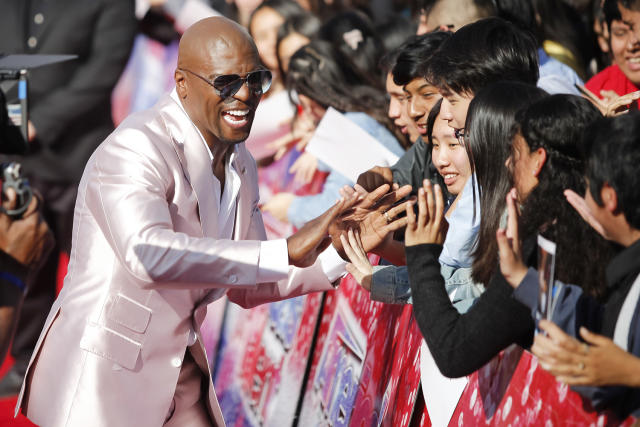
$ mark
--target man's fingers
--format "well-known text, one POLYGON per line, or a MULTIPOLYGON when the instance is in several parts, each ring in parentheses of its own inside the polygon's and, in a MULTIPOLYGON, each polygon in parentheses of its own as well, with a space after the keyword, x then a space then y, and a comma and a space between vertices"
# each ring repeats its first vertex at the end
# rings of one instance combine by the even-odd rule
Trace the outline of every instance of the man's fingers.
POLYGON ((408 223, 408 219, 407 217, 403 217, 395 220, 390 223, 385 227, 385 231, 388 232, 393 232, 400 229, 405 227, 408 223))
POLYGON ((365 188, 358 184, 355 184, 353 188, 360 196, 365 197, 366 197, 369 193, 365 188))

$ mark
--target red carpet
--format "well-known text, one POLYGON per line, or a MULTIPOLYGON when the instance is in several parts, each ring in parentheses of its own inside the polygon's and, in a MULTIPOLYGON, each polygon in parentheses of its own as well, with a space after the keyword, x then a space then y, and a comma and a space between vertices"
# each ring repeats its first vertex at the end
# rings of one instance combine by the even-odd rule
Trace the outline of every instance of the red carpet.
MULTIPOLYGON (((0 398, 0 426, 23 427, 32 427, 37 425, 32 423, 20 413, 17 418, 14 418, 14 410, 17 399, 17 395, 9 398, 0 398)), ((67 254, 62 253, 60 256, 60 260, 57 279, 57 292, 59 292, 62 287, 64 277, 67 271, 67 266, 69 258, 67 254)), ((0 378, 2 378, 12 365, 14 360, 8 355, 7 358, 0 367, 0 378)))
MULTIPOLYGON (((0 426, 31 427, 36 425, 31 423, 28 419, 21 414, 20 413, 16 419, 13 415, 17 399, 17 395, 12 397, 0 399, 0 426)), ((3 377, 10 368, 14 361, 9 357, 7 358, 0 368, 0 378, 3 377)))

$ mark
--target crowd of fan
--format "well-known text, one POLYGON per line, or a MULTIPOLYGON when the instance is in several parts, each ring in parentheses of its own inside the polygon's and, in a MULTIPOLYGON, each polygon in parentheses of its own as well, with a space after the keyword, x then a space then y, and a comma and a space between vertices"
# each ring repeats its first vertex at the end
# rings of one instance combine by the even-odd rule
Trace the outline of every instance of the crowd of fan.
POLYGON ((350 261, 347 269, 370 294, 371 299, 394 304, 413 304, 416 319, 438 367, 446 377, 469 375, 514 342, 535 353, 544 368, 588 397, 597 409, 610 408, 621 418, 640 410, 640 330, 637 326, 640 290, 640 200, 637 185, 640 156, 640 115, 637 111, 640 79, 640 2, 631 0, 597 0, 593 2, 433 0, 420 5, 413 21, 398 16, 377 26, 362 10, 343 11, 326 18, 304 10, 294 1, 266 0, 252 14, 248 26, 263 60, 276 76, 272 93, 285 90, 298 109, 289 134, 272 142, 276 160, 289 152, 299 155, 291 170, 300 182, 309 182, 319 172, 329 173, 319 194, 278 193, 265 202, 262 210, 297 227, 331 206, 337 197, 360 193, 361 203, 332 226, 332 239, 350 261), (340 112, 401 158, 392 167, 373 166, 354 182, 304 150, 329 107, 340 112), (543 315, 539 300, 538 235, 556 243, 552 310, 543 315), (371 251, 382 257, 381 265, 372 266, 367 256, 371 251), (383 203, 371 202, 388 191, 383 203))
MULTIPOLYGON (((413 304, 416 319, 440 372, 449 377, 468 376, 513 343, 533 351, 544 368, 591 399, 596 409, 610 408, 620 417, 640 414, 640 330, 637 326, 640 294, 640 160, 640 90, 640 0, 483 0, 351 1, 266 0, 258 4, 236 1, 232 14, 245 25, 256 42, 263 64, 273 72, 273 83, 262 103, 284 93, 295 107, 290 132, 269 143, 275 154, 258 162, 262 166, 288 155, 296 158, 290 170, 301 185, 327 175, 319 194, 277 193, 263 203, 263 212, 298 227, 329 208, 337 198, 359 193, 358 205, 331 225, 331 238, 349 264, 346 268, 374 300, 392 304, 413 304), (304 150, 324 115, 332 107, 400 158, 390 167, 373 165, 354 182, 304 150), (537 236, 543 236, 557 245, 552 310, 540 317, 537 236), (367 253, 381 255, 381 265, 371 266, 367 253)), ((171 1, 152 1, 152 13, 161 12, 171 1)), ((151 25, 160 39, 162 24, 151 25)))

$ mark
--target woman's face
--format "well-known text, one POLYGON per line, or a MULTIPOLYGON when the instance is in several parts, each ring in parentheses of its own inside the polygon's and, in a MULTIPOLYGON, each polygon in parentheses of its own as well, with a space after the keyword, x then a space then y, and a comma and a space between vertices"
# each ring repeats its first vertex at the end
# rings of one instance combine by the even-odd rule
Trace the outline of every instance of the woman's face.
POLYGON ((301 34, 297 33, 292 33, 282 39, 278 47, 278 51, 277 53, 284 72, 287 72, 291 56, 299 49, 309 43, 310 39, 301 34))
POLYGON ((513 180, 518 196, 518 202, 523 203, 526 198, 537 185, 539 181, 537 177, 540 169, 540 149, 533 152, 531 152, 529 147, 522 135, 519 133, 513 138, 511 154, 505 164, 512 174, 513 180))
POLYGON ((264 7, 255 13, 251 22, 250 27, 251 33, 258 49, 261 59, 268 68, 273 71, 278 69, 278 65, 275 48, 276 46, 278 28, 284 23, 284 18, 270 7, 264 7))
MULTIPOLYGON (((634 30, 638 31, 632 27, 633 23, 625 21, 623 16, 623 21, 617 20, 612 21, 610 31, 610 40, 611 52, 615 63, 629 80, 636 85, 640 84, 640 42, 634 30)), ((634 14, 634 12, 629 13, 634 14)))
POLYGON ((454 134, 454 130, 450 127, 446 121, 438 117, 435 122, 432 135, 432 160, 439 173, 443 178, 448 191, 453 195, 457 195, 461 193, 467 181, 471 175, 471 169, 469 160, 464 146, 462 146, 454 134))

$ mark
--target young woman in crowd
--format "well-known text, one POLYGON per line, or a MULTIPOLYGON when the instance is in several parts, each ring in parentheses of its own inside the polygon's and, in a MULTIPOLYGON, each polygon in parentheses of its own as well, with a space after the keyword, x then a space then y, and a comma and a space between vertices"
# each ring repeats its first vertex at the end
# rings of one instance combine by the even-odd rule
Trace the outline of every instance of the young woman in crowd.
MULTIPOLYGON (((386 100, 384 94, 364 82, 344 64, 340 63, 334 49, 327 41, 315 40, 297 51, 292 57, 289 65, 288 86, 291 93, 295 93, 299 104, 307 115, 317 124, 322 118, 329 106, 344 114, 347 118, 359 126, 396 155, 402 155, 404 150, 389 129, 393 127, 386 113, 386 100)), ((263 209, 280 219, 286 220, 298 227, 316 216, 318 211, 325 206, 331 206, 339 195, 339 189, 345 185, 352 184, 350 180, 336 171, 331 171, 320 194, 299 197, 289 193, 279 193, 264 205, 263 209)))
POLYGON ((280 75, 286 80, 286 75, 291 56, 299 49, 310 42, 313 37, 315 37, 320 28, 321 24, 320 19, 309 13, 305 13, 295 15, 287 19, 277 32, 276 53, 280 75))
MULTIPOLYGON (((557 243, 559 255, 556 266, 556 278, 567 283, 582 283, 585 290, 596 296, 602 292, 602 268, 608 257, 608 244, 581 220, 571 206, 563 202, 563 191, 568 188, 578 192, 584 189, 583 173, 584 169, 583 159, 579 149, 583 133, 587 126, 600 116, 594 106, 585 99, 568 95, 556 95, 534 102, 517 121, 518 132, 513 140, 513 150, 508 162, 518 194, 518 201, 523 204, 522 222, 524 231, 523 256, 528 265, 536 265, 535 254, 536 234, 541 233, 557 243)), ((529 308, 513 298, 513 290, 499 270, 495 271, 485 291, 465 314, 461 314, 452 306, 444 287, 438 261, 446 231, 441 228, 443 206, 441 189, 437 186, 434 192, 427 183, 418 196, 419 213, 417 223, 412 209, 407 212, 409 222, 405 234, 406 254, 416 319, 440 370, 445 376, 456 377, 467 375, 479 368, 513 342, 527 348, 532 344, 534 325, 529 308)), ((472 135, 465 135, 464 142, 473 145, 472 135)), ((472 129, 473 114, 467 118, 467 125, 472 129)), ((505 167, 496 161, 491 167, 505 167)))
POLYGON ((276 51, 277 34, 279 29, 284 23, 288 19, 293 16, 305 13, 305 10, 294 0, 265 0, 252 12, 249 22, 248 29, 255 42, 262 61, 269 69, 272 73, 273 77, 272 84, 267 96, 271 96, 276 93, 284 89, 284 83, 280 75, 276 51))

